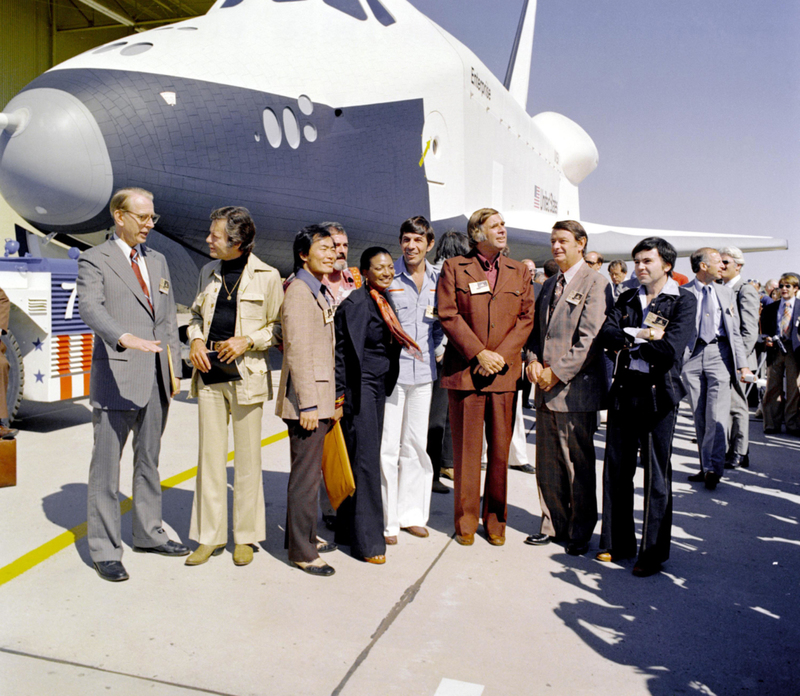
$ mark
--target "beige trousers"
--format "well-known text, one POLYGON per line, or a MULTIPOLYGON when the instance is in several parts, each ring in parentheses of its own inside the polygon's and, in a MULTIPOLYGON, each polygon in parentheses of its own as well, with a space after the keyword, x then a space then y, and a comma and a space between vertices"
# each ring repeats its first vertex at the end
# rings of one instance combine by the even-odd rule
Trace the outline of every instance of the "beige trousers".
POLYGON ((199 452, 196 488, 191 517, 190 538, 202 544, 211 545, 227 544, 228 538, 228 488, 227 472, 228 450, 228 422, 232 420, 234 450, 233 535, 235 544, 258 543, 266 538, 265 504, 262 479, 261 444, 261 426, 264 404, 240 405, 236 397, 235 382, 210 385, 200 385, 198 396, 199 414, 199 452))

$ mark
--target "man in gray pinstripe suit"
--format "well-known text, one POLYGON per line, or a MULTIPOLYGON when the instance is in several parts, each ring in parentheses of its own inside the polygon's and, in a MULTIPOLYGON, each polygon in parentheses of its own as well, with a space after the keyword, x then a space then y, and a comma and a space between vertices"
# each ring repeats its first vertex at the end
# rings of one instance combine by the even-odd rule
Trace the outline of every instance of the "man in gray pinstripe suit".
MULTIPOLYGON (((113 583, 129 579, 122 563, 121 516, 118 502, 120 457, 129 433, 133 432, 134 467, 133 486, 133 550, 180 557, 189 553, 188 547, 170 540, 162 527, 160 478, 157 470, 161 436, 165 426, 170 398, 177 392, 171 379, 167 346, 175 360, 180 356, 175 306, 166 259, 143 244, 158 218, 154 211, 152 194, 140 189, 121 189, 111 198, 110 209, 116 227, 112 239, 81 254, 77 281, 81 318, 95 332, 90 385, 94 440, 88 483, 88 542, 93 565, 100 577, 113 583)), ((176 375, 180 364, 173 364, 176 375)))

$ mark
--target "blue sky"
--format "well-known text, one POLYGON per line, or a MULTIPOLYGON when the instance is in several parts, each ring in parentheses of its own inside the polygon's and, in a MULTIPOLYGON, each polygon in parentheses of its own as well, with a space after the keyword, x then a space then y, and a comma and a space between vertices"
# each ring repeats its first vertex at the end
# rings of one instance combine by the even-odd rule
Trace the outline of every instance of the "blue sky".
MULTIPOLYGON (((539 0, 528 109, 531 114, 552 110, 563 113, 581 125, 596 142, 601 157, 598 168, 581 186, 582 217, 587 220, 619 225, 738 234, 761 234, 789 239, 790 252, 749 254, 743 275, 764 280, 785 269, 800 268, 800 230, 800 20, 800 2, 790 0, 539 0)), ((503 79, 523 0, 409 0, 412 4, 472 49, 497 77, 503 79)), ((680 259, 677 268, 690 276, 688 260, 680 259)))

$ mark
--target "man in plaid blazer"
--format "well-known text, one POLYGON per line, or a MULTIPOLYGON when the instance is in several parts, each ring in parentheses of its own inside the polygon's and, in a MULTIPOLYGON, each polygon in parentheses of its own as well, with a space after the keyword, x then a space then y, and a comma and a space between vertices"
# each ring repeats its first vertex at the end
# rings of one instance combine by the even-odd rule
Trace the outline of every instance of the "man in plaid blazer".
POLYGON ((535 405, 537 410, 536 469, 542 515, 540 531, 528 537, 525 543, 543 546, 553 540, 567 542, 567 554, 578 555, 585 553, 597 520, 595 457, 593 438, 597 425, 597 411, 602 409, 607 390, 607 375, 597 337, 605 318, 607 280, 587 265, 583 258, 587 240, 586 232, 578 222, 570 220, 556 222, 551 234, 551 249, 560 272, 546 281, 536 304, 533 330, 529 339, 526 374, 536 386, 535 405))

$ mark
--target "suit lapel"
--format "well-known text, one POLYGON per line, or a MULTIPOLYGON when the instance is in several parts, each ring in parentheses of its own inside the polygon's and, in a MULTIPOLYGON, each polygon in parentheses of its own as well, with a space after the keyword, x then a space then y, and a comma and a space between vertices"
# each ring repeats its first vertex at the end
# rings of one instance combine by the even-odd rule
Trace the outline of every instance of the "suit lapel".
POLYGON ((516 269, 505 261, 504 257, 501 256, 498 263, 498 273, 493 291, 493 294, 497 294, 509 281, 516 273, 516 269))
POLYGON ((579 292, 585 284, 584 282, 589 270, 590 270, 585 263, 577 272, 570 282, 565 285, 563 292, 559 300, 554 309, 551 319, 558 321, 562 320, 562 315, 568 311, 567 306, 568 305, 567 298, 574 292, 579 292))
MULTIPOLYGON (((142 256, 145 260, 150 282, 150 290, 154 317, 162 303, 163 294, 160 291, 160 282, 163 278, 162 267, 155 255, 150 254, 146 246, 142 245, 142 256)), ((148 310, 147 301, 145 296, 145 305, 148 310)), ((138 279, 136 283, 138 287, 138 279)))
MULTIPOLYGON (((147 312, 152 315, 152 311, 145 295, 134 273, 129 261, 124 258, 124 255, 113 239, 107 242, 103 250, 107 257, 107 261, 109 266, 129 288, 134 295, 147 312)), ((148 265, 148 274, 152 273, 148 265)), ((151 276, 151 287, 153 285, 151 276)))
POLYGON ((347 325, 354 348, 358 358, 359 366, 363 361, 363 353, 364 349, 367 324, 369 320, 369 309, 366 302, 374 302, 368 293, 368 287, 363 285, 361 294, 354 297, 358 310, 355 314, 354 321, 348 322, 347 325))
POLYGON ((486 278, 485 274, 476 256, 467 257, 471 262, 464 264, 464 270, 467 275, 476 281, 485 280, 486 278))
POLYGON ((544 313, 545 319, 541 324, 543 329, 542 334, 543 336, 546 331, 546 329, 549 324, 549 319, 547 315, 549 314, 549 308, 551 300, 557 280, 558 275, 555 275, 544 282, 540 296, 541 301, 540 304, 541 311, 544 313))

